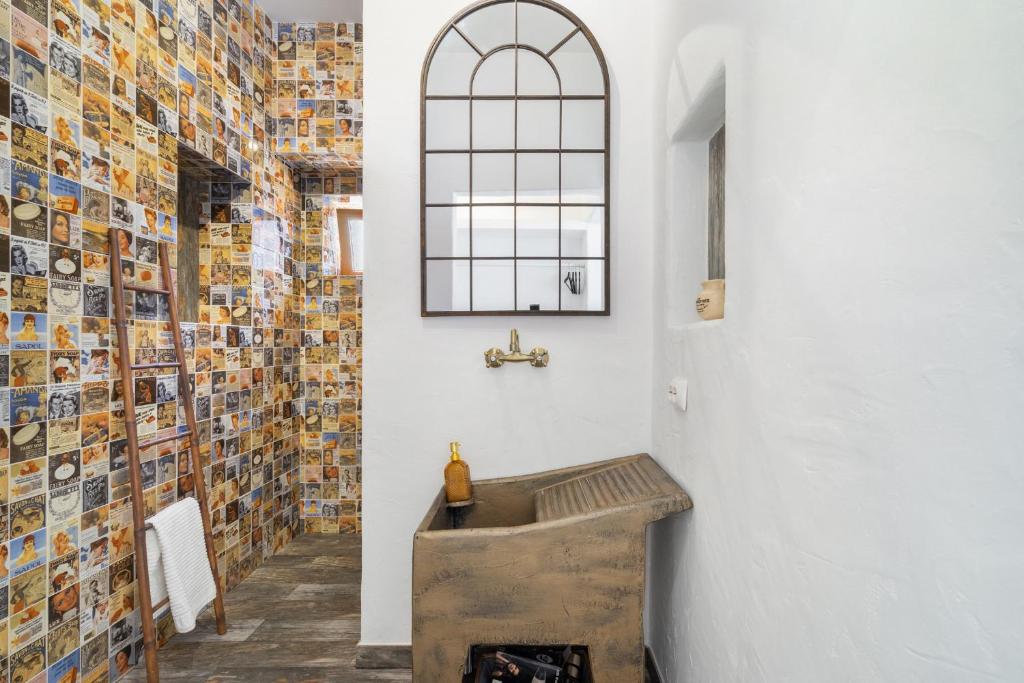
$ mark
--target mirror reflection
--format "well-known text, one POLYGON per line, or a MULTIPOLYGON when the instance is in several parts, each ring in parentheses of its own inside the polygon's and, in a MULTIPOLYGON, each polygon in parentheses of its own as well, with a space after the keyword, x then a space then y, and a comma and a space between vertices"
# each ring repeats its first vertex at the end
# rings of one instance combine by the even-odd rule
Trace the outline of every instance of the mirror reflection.
POLYGON ((586 27, 563 8, 547 0, 494 0, 472 7, 453 19, 431 50, 424 67, 422 260, 423 264, 423 315, 457 314, 608 313, 608 109, 607 75, 599 47, 586 27))

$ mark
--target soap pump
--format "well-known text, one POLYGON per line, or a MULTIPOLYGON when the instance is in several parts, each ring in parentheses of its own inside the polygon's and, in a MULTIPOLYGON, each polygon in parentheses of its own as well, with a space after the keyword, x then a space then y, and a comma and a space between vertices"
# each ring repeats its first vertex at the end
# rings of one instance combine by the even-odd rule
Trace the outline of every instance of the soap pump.
POLYGON ((444 471, 446 499, 449 504, 469 501, 472 497, 472 487, 468 463, 460 458, 459 449, 460 443, 453 440, 450 444, 451 458, 444 471))

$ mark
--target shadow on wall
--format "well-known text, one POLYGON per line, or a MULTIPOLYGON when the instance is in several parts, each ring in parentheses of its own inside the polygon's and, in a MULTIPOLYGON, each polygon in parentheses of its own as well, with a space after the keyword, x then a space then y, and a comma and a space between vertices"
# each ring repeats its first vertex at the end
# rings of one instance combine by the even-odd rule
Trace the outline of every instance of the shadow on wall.
POLYGON ((657 596, 690 594, 688 586, 682 585, 688 580, 688 574, 678 570, 683 558, 690 557, 691 533, 695 515, 699 513, 699 501, 694 501, 694 508, 683 514, 672 515, 651 525, 649 548, 648 606, 648 644, 652 647, 663 680, 671 682, 672 663, 665 653, 683 652, 682 643, 676 642, 674 624, 678 617, 678 605, 669 600, 658 600, 657 596))

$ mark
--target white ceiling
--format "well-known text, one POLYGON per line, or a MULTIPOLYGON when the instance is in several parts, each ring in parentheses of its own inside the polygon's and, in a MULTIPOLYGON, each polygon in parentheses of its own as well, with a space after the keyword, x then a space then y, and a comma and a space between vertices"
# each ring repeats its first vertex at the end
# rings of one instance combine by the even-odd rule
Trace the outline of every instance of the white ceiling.
POLYGON ((256 4, 268 14, 272 20, 280 22, 301 21, 362 22, 362 0, 256 0, 256 4))

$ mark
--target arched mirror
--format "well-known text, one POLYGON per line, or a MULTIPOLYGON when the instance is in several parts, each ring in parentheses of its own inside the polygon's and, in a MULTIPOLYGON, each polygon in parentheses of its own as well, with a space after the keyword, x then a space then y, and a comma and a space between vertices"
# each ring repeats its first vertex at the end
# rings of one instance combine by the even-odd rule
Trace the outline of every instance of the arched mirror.
POLYGON ((440 31, 426 58, 422 72, 421 123, 421 309, 423 315, 607 315, 609 311, 609 86, 605 59, 593 35, 573 13, 549 0, 486 0, 463 11, 440 31))

